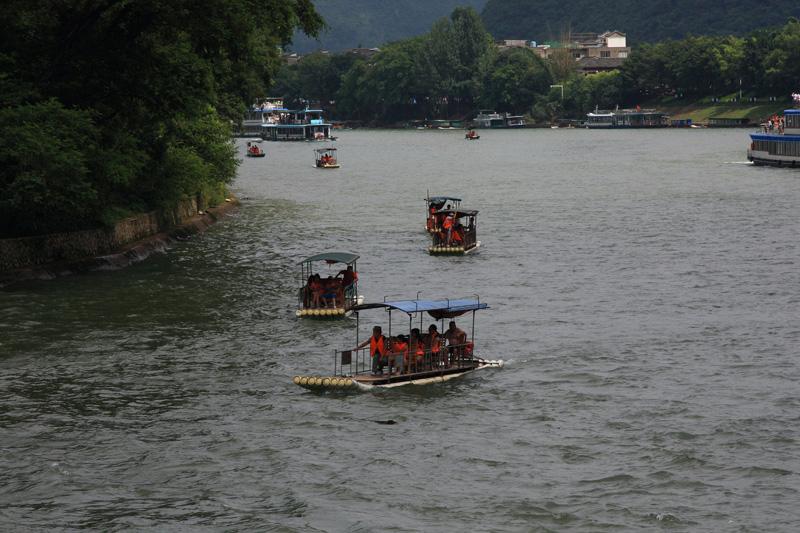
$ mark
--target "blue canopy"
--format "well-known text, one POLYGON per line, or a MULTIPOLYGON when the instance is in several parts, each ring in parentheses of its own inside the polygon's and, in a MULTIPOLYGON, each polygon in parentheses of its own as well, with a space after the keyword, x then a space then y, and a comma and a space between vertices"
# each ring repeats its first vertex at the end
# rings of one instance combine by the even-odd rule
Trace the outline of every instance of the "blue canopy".
POLYGON ((443 204, 449 201, 458 202, 463 201, 459 198, 447 196, 434 196, 427 199, 430 204, 443 204))
POLYGON ((476 299, 456 299, 450 300, 446 299, 444 300, 408 300, 390 301, 378 303, 368 303, 355 306, 351 309, 357 312, 363 310, 381 308, 385 308, 391 310, 398 310, 410 314, 426 312, 434 316, 450 317, 455 316, 471 311, 488 308, 488 304, 482 303, 476 299))
POLYGON ((353 264, 360 256, 351 253, 341 252, 327 252, 312 256, 301 261, 297 264, 308 263, 318 261, 325 261, 331 263, 336 263, 353 264))

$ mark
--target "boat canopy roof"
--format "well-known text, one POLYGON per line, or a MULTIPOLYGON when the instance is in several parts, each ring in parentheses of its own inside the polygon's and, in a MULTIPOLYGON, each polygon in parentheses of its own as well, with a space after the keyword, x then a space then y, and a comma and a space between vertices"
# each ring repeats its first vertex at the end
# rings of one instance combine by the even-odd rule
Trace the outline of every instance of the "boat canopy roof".
POLYGON ((326 148, 318 148, 314 150, 314 151, 318 153, 322 153, 331 151, 335 151, 338 149, 334 147, 328 147, 326 148))
POLYGON ((301 261, 297 264, 300 264, 318 261, 325 261, 329 263, 343 263, 348 265, 354 263, 360 256, 351 253, 341 252, 327 252, 312 256, 301 261))
POLYGON ((784 114, 787 115, 795 115, 800 114, 800 109, 786 109, 788 110, 784 110, 784 114))
POLYGON ((410 315, 425 312, 436 318, 450 318, 458 316, 471 311, 488 308, 488 304, 482 303, 477 299, 471 299, 417 300, 403 300, 361 304, 353 307, 352 310, 356 312, 364 310, 383 308, 390 310, 396 310, 404 312, 410 315))
POLYGON ((441 204, 445 203, 449 201, 459 202, 463 201, 459 198, 450 196, 432 196, 427 199, 430 204, 441 204))
POLYGON ((456 218, 460 218, 468 216, 476 216, 479 211, 477 210, 448 209, 447 209, 443 209, 436 212, 436 214, 453 214, 456 218))

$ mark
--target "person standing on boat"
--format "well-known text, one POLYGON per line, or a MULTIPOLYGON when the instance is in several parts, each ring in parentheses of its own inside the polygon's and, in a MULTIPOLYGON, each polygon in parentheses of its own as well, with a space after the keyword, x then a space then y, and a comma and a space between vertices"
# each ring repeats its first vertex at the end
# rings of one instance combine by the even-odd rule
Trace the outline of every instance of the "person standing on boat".
POLYGON ((419 328, 413 328, 410 333, 408 348, 410 356, 409 364, 413 363, 413 367, 415 371, 419 369, 424 359, 425 349, 424 342, 420 334, 419 328))
POLYGON ((431 324, 429 327, 428 333, 425 337, 425 342, 426 354, 429 354, 426 366, 431 366, 429 365, 438 363, 440 359, 441 341, 437 328, 435 324, 431 324))
POLYGON ((451 244, 452 238, 453 229, 455 224, 455 217, 453 213, 448 213, 442 224, 442 228, 443 238, 448 246, 451 244))
POLYGON ((358 279, 358 274, 353 269, 353 265, 348 265, 346 269, 342 270, 337 273, 336 278, 342 277, 341 282, 342 294, 342 298, 344 301, 344 297, 348 296, 348 292, 351 290, 355 283, 358 279))
POLYGON ((369 345, 370 349, 370 354, 372 361, 372 374, 382 374, 383 372, 384 359, 387 353, 386 346, 386 339, 382 334, 382 330, 380 326, 374 326, 372 336, 368 339, 356 347, 355 352, 369 345))
POLYGON ((461 357, 467 338, 467 333, 457 327, 455 321, 450 321, 448 330, 444 334, 445 337, 448 343, 448 350, 450 357, 450 363, 452 364, 461 357))

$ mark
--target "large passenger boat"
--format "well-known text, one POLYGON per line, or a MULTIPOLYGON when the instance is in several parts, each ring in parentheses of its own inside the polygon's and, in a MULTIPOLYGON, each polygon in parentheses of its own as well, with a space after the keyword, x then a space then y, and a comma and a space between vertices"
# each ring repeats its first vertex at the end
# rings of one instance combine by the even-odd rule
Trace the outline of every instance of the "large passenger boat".
POLYGON ((748 159, 756 165, 765 165, 795 167, 800 167, 800 109, 789 109, 784 111, 783 121, 778 120, 778 124, 772 123, 772 127, 765 126, 763 132, 751 134, 751 144, 747 154, 748 159))
POLYGON ((298 308, 295 315, 300 318, 342 318, 351 312, 352 308, 363 302, 364 298, 358 294, 358 281, 357 262, 359 256, 351 253, 341 252, 326 252, 309 257, 301 261, 300 282, 301 286, 298 290, 298 308), (331 271, 324 279, 313 266, 318 263, 324 263, 330 269, 336 264, 345 266, 334 275, 331 271))
POLYGON ((517 128, 522 128, 527 127, 523 116, 513 115, 508 113, 500 114, 492 110, 481 110, 472 123, 474 128, 490 129, 517 128))
POLYGON ((444 382, 480 369, 503 367, 503 360, 487 360, 477 356, 474 337, 475 325, 475 312, 489 308, 477 298, 470 299, 416 300, 387 301, 376 303, 363 303, 352 308, 357 321, 355 345, 350 349, 334 352, 332 373, 326 376, 310 375, 293 377, 293 383, 305 388, 320 391, 353 391, 391 388, 408 385, 419 385, 444 382), (359 337, 360 316, 362 312, 376 309, 385 311, 385 317, 382 326, 373 326, 370 336, 363 340, 359 337), (469 333, 459 328, 453 319, 471 313, 472 328, 469 333), (408 334, 397 334, 397 321, 393 330, 393 312, 401 315, 401 328, 408 334), (422 332, 425 313, 435 321, 422 332), (408 319, 406 331, 402 318, 408 319), (450 321, 445 330, 445 319, 450 321))
POLYGON ((605 111, 596 110, 587 114, 587 118, 584 124, 585 128, 594 129, 644 128, 661 128, 670 126, 669 116, 664 113, 653 110, 648 110, 641 109, 637 110, 627 110, 605 111))
POLYGON ((259 137, 265 140, 274 141, 300 141, 333 140, 331 134, 332 124, 325 122, 322 109, 310 109, 292 110, 284 108, 281 100, 272 99, 248 111, 237 134, 243 137, 259 137))

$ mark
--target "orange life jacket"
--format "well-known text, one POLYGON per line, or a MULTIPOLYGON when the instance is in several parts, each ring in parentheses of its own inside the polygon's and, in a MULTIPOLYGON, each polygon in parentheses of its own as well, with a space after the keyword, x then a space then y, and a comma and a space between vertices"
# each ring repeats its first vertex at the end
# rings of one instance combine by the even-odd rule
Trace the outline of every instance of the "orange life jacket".
POLYGON ((431 346, 430 347, 432 353, 436 353, 438 354, 440 350, 440 338, 438 334, 437 333, 436 337, 431 339, 430 342, 431 346))
POLYGON ((393 352, 403 354, 405 359, 409 358, 408 357, 408 344, 405 342, 399 340, 394 342, 393 348, 393 352))
POLYGON ((447 217, 446 217, 443 223, 443 229, 447 230, 453 227, 454 222, 454 218, 449 216, 447 217))
POLYGON ((382 356, 385 352, 384 343, 384 337, 382 336, 376 340, 374 336, 370 336, 370 355, 374 356, 377 354, 382 356))

